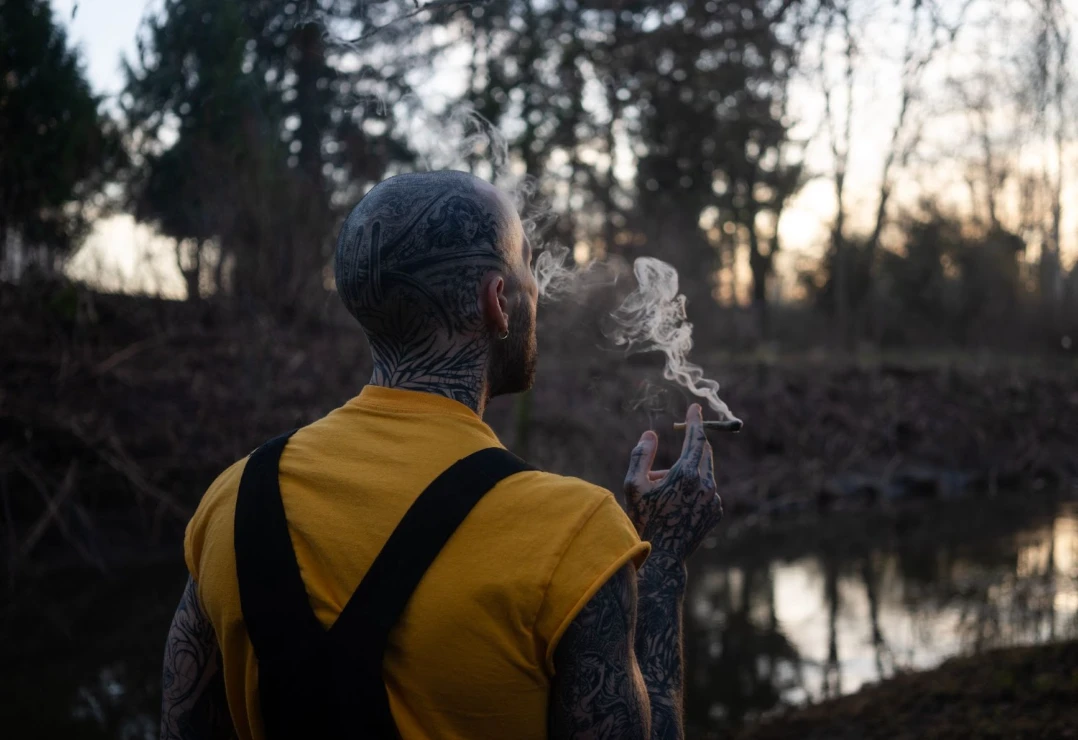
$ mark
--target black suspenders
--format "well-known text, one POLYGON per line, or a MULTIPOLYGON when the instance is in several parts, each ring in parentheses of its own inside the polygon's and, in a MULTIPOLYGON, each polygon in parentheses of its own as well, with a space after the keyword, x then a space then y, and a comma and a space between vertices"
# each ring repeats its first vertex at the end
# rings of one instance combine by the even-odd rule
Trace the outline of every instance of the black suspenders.
POLYGON ((430 564, 479 500, 503 478, 533 468, 502 448, 483 449, 456 462, 434 480, 407 511, 330 630, 324 629, 312 610, 291 543, 278 482, 278 462, 292 431, 266 442, 251 455, 243 471, 237 499, 234 536, 240 597, 244 621, 258 660, 259 695, 267 739, 339 737, 388 739, 398 737, 382 675, 382 662, 389 635, 430 564))

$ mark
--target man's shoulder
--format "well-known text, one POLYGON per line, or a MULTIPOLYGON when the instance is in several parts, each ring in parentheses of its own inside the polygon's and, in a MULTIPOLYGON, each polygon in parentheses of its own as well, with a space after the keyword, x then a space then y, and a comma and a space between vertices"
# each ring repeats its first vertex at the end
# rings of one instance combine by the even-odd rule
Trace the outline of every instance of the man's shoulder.
POLYGON ((184 546, 187 565, 192 575, 197 576, 198 564, 207 541, 215 541, 223 537, 230 538, 238 491, 247 457, 237 461, 224 470, 208 487, 199 502, 186 528, 184 546))
POLYGON ((233 507, 248 456, 234 462, 218 475, 206 490, 199 504, 199 509, 229 504, 233 507))
MULTIPOLYGON (((200 512, 223 508, 234 509, 243 473, 247 463, 251 456, 261 445, 259 445, 224 469, 213 481, 205 491, 194 514, 197 519, 200 512)), ((290 440, 282 455, 282 461, 294 445, 290 440)), ((302 427, 293 434, 301 437, 309 427, 302 427)))
POLYGON ((537 526, 544 523, 556 529, 565 537, 572 537, 590 520, 593 525, 622 527, 628 520, 619 501, 612 492, 600 486, 578 478, 541 471, 529 471, 518 475, 506 482, 505 490, 506 496, 497 498, 511 506, 519 521, 532 522, 537 526))
POLYGON ((521 488, 525 488, 533 495, 537 494, 556 500, 575 504, 597 506, 606 499, 615 500, 612 492, 600 486, 579 478, 539 470, 520 474, 519 484, 521 488))

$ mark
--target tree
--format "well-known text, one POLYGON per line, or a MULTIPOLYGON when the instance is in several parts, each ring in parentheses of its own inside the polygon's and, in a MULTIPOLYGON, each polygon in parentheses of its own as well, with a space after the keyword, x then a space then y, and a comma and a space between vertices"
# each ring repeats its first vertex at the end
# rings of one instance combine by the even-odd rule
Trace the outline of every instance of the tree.
POLYGON ((831 277, 828 281, 831 299, 830 304, 836 320, 839 341, 844 345, 852 343, 850 316, 852 303, 851 288, 856 283, 851 274, 859 259, 846 234, 847 205, 846 200, 846 179, 849 166, 853 123, 855 78, 860 50, 851 11, 851 0, 834 0, 826 11, 819 55, 819 74, 822 86, 826 125, 832 160, 832 178, 835 194, 836 211, 831 233, 830 251, 826 259, 831 277), (840 83, 835 83, 828 74, 828 59, 827 46, 832 28, 838 24, 840 30, 841 62, 840 83), (838 91, 844 101, 843 109, 839 111, 838 91))
POLYGON ((767 288, 780 244, 778 226, 785 205, 803 184, 799 145, 789 137, 793 123, 788 106, 789 83, 796 70, 805 27, 819 3, 740 0, 732 2, 653 2, 635 16, 629 31, 622 34, 632 41, 609 72, 625 99, 623 125, 631 134, 637 155, 634 214, 649 247, 674 263, 687 283, 686 295, 704 312, 715 296, 737 302, 737 254, 748 252, 753 301, 761 335, 767 334, 767 288), (730 290, 722 291, 717 281, 725 272, 730 290))
POLYGON ((105 184, 123 160, 120 139, 111 121, 101 112, 100 99, 91 92, 76 53, 68 47, 64 29, 54 22, 47 0, 3 0, 0 4, 0 242, 0 275, 13 271, 17 277, 20 264, 33 263, 50 270, 88 233, 92 220, 109 206, 103 194, 105 184))
POLYGON ((916 109, 925 73, 943 47, 954 42, 972 0, 965 0, 955 4, 959 8, 954 20, 948 21, 938 0, 912 0, 908 8, 908 21, 901 61, 898 109, 890 132, 889 143, 884 159, 873 229, 867 239, 865 260, 868 268, 869 289, 866 293, 867 305, 859 306, 872 336, 878 339, 879 308, 876 304, 875 276, 878 256, 884 229, 887 225, 888 209, 894 189, 896 171, 907 166, 919 143, 925 121, 916 109))
POLYGON ((1045 197, 1048 215, 1041 223, 1038 236, 1041 248, 1038 270, 1038 284, 1042 304, 1051 323, 1058 325, 1060 320, 1059 310, 1063 295, 1064 274, 1061 260, 1062 230, 1066 173, 1066 151, 1074 132, 1071 70, 1071 28, 1065 3, 1061 0, 1039 0, 1031 3, 1033 14, 1033 34, 1025 60, 1028 102, 1033 114, 1034 130, 1039 134, 1053 161, 1044 163, 1038 185, 1045 197))
POLYGON ((789 85, 799 65, 798 52, 809 26, 821 9, 821 5, 808 3, 785 3, 775 12, 771 3, 751 3, 733 18, 745 27, 740 35, 749 37, 739 62, 735 58, 728 73, 735 74, 741 89, 735 93, 736 104, 729 106, 722 118, 717 137, 723 144, 719 175, 722 185, 719 201, 720 220, 737 225, 747 241, 752 282, 751 298, 761 338, 769 335, 768 282, 774 273, 775 259, 780 248, 779 226, 785 206, 804 184, 803 142, 791 140, 790 133, 793 123, 789 114, 789 85))
POLYGON ((619 216, 614 202, 618 185, 612 173, 613 128, 617 105, 611 105, 613 90, 605 89, 598 94, 606 105, 589 109, 584 104, 607 65, 617 33, 617 13, 585 2, 537 3, 532 0, 497 0, 473 11, 461 37, 472 51, 466 99, 475 104, 477 112, 507 133, 508 155, 541 185, 544 200, 557 206, 556 238, 571 245, 579 239, 588 243, 595 258, 616 251, 615 237, 619 216))
POLYGON ((228 293, 244 302, 287 312, 321 285, 337 211, 384 174, 391 161, 407 161, 408 152, 387 123, 393 102, 406 92, 407 55, 397 54, 376 70, 364 50, 328 41, 330 30, 347 21, 369 30, 385 5, 330 0, 280 3, 267 0, 168 0, 161 11, 147 18, 137 61, 128 67, 124 102, 132 140, 139 143, 139 158, 128 189, 137 215, 177 240, 178 257, 188 278, 189 297, 198 298, 200 282, 209 282, 208 293, 228 293), (216 270, 208 281, 203 266, 208 256, 216 260, 216 270))
MULTIPOLYGON (((925 199, 916 215, 907 215, 898 221, 901 228, 900 250, 883 250, 878 259, 876 283, 881 310, 879 340, 890 345, 934 344, 945 343, 974 344, 992 336, 997 343, 1017 338, 1019 326, 1014 320, 1023 306, 1019 259, 1025 247, 1021 238, 996 224, 978 226, 961 217, 943 211, 931 199, 925 199)), ((854 242, 847 254, 856 258, 853 275, 866 270, 867 252, 864 244, 854 242)), ((816 298, 833 301, 833 282, 827 281, 816 298)), ((853 298, 867 300, 867 282, 859 283, 853 298)))
POLYGON ((785 97, 798 33, 783 35, 784 24, 804 3, 743 0, 737 2, 640 0, 612 3, 541 3, 530 0, 500 0, 474 16, 468 33, 473 55, 470 96, 478 100, 480 113, 518 135, 510 138, 511 155, 542 180, 561 211, 564 237, 590 244, 593 253, 654 254, 675 264, 696 318, 713 306, 713 278, 720 255, 743 249, 751 250, 757 302, 764 302, 778 234, 762 235, 757 215, 777 221, 788 198, 801 186, 800 165, 790 157, 785 97), (630 183, 615 178, 614 163, 628 152, 636 170, 630 183), (720 238, 723 224, 752 226, 736 244, 720 238), (701 229, 701 217, 709 211, 720 215, 719 228, 701 229))

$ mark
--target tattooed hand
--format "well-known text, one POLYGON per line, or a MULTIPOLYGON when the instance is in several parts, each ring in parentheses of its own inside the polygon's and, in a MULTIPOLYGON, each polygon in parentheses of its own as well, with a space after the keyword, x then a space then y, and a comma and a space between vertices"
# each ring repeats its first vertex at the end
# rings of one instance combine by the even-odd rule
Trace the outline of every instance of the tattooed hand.
POLYGON ((705 436, 700 405, 694 403, 687 412, 685 438, 680 459, 667 471, 651 471, 658 445, 658 438, 653 431, 646 431, 633 451, 625 481, 626 509, 642 539, 651 542, 653 550, 671 555, 683 562, 721 519, 723 512, 714 477, 712 449, 705 436))

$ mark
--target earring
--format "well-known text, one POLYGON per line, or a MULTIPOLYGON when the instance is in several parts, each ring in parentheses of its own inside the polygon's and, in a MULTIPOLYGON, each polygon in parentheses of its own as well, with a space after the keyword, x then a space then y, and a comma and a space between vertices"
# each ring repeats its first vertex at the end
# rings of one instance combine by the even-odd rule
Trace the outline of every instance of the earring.
POLYGON ((506 329, 499 333, 497 338, 500 340, 504 340, 508 338, 509 334, 509 333, 508 329, 506 329))

